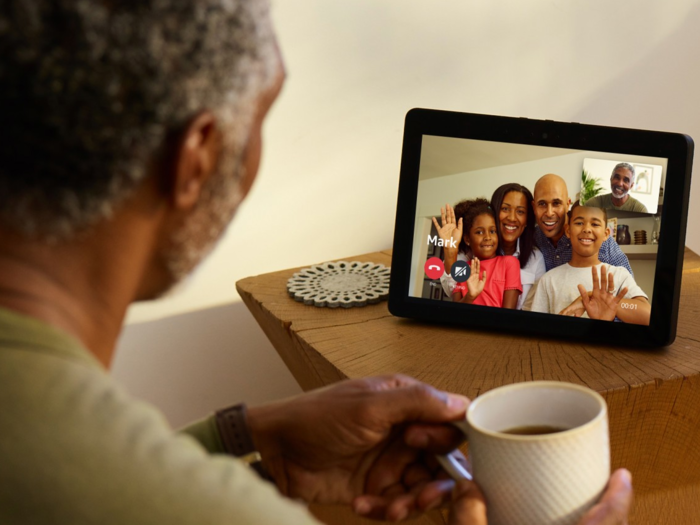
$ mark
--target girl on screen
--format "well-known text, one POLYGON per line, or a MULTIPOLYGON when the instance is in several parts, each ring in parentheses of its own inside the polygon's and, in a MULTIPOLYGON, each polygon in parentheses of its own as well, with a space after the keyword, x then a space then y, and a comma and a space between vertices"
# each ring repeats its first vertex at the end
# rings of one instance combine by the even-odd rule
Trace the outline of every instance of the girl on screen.
MULTIPOLYGON (((491 207, 494 213, 498 237, 498 255, 511 255, 518 259, 522 289, 517 302, 516 308, 521 310, 532 287, 546 271, 544 258, 535 245, 534 236, 535 217, 531 204, 533 196, 527 188, 516 182, 500 185, 494 192, 491 199, 491 207)), ((448 204, 442 211, 441 224, 434 218, 433 221, 440 237, 444 239, 462 239, 464 208, 469 201, 462 201, 453 208, 448 204)), ((462 242, 457 249, 444 248, 445 273, 441 278, 442 287, 447 295, 451 296, 456 283, 450 274, 451 267, 457 260, 466 261, 466 245, 462 242)))
POLYGON ((460 243, 460 248, 466 255, 471 272, 466 282, 457 283, 452 294, 453 301, 514 309, 522 292, 519 261, 511 255, 498 255, 499 240, 495 213, 487 199, 480 198, 461 202, 454 211, 459 214, 464 233, 460 243))

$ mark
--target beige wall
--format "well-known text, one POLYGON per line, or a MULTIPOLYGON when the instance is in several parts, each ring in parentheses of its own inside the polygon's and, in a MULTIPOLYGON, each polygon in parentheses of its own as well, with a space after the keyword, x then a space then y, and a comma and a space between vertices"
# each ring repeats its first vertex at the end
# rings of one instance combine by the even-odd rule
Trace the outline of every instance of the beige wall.
POLYGON ((237 302, 231 304, 177 315, 163 319, 130 325, 123 331, 111 372, 133 395, 151 402, 160 408, 174 427, 181 427, 218 409, 244 401, 252 405, 296 394, 300 389, 243 303, 237 302))

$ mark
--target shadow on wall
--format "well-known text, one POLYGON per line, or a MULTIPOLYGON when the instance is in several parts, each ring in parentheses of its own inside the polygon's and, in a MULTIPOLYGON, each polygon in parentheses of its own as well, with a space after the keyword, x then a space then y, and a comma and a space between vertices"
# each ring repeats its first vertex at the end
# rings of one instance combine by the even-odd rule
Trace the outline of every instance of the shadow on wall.
POLYGON ((243 401, 252 405, 301 393, 300 388, 242 301, 155 321, 126 326, 120 339, 112 368, 112 375, 129 393, 158 407, 165 415, 172 426, 177 428, 209 414, 213 411, 243 401))
MULTIPOLYGON (((696 143, 700 143, 700 100, 697 87, 700 82, 700 68, 697 61, 687 61, 690 55, 688 50, 700 48, 700 33, 696 30, 700 22, 700 3, 690 12, 678 30, 657 46, 647 55, 633 62, 620 65, 620 76, 613 82, 598 91, 573 119, 580 122, 608 125, 621 125, 646 129, 655 129, 689 134, 696 143)), ((686 244, 696 252, 700 251, 700 230, 695 225, 700 224, 700 186, 698 169, 693 169, 695 182, 691 186, 691 193, 686 244)), ((698 154, 696 150, 694 167, 698 167, 698 154)))

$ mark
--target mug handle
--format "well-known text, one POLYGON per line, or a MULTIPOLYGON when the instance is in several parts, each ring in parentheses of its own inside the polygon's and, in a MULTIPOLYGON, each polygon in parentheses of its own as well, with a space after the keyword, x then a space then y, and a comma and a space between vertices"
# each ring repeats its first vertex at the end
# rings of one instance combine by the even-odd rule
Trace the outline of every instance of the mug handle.
POLYGON ((456 458, 452 453, 444 455, 436 454, 436 458, 445 471, 455 480, 459 480, 464 479, 469 480, 473 480, 472 476, 456 458))
MULTIPOLYGON (((463 479, 471 481, 473 480, 471 473, 459 462, 453 453, 449 453, 444 455, 436 454, 435 457, 443 468, 455 481, 463 479)), ((460 430, 461 430, 466 438, 467 434, 468 424, 466 420, 452 422, 460 430)))

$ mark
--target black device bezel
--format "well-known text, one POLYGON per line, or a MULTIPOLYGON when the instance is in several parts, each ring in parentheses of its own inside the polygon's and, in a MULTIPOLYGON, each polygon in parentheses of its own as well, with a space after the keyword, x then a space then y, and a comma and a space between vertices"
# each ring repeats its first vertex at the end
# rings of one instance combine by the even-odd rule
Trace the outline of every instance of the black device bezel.
POLYGON ((691 138, 684 134, 591 125, 416 108, 406 113, 393 249, 389 304, 389 311, 396 316, 459 325, 465 327, 541 335, 617 345, 655 347, 670 344, 675 339, 679 302, 694 144, 691 138), (422 138, 427 135, 583 150, 661 157, 668 159, 650 322, 649 326, 643 326, 462 304, 408 296, 414 234, 422 138))

